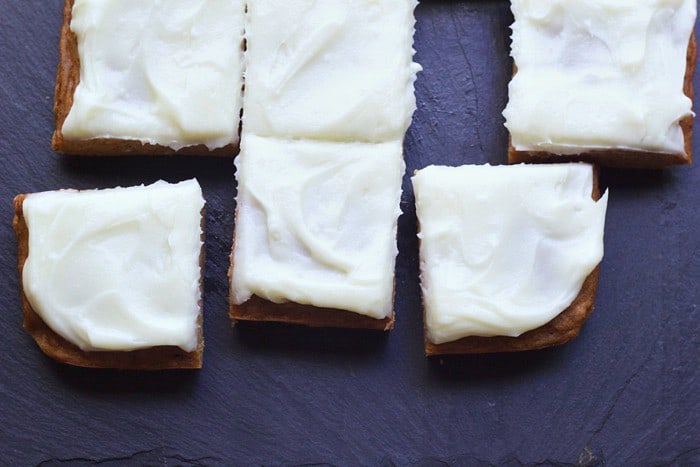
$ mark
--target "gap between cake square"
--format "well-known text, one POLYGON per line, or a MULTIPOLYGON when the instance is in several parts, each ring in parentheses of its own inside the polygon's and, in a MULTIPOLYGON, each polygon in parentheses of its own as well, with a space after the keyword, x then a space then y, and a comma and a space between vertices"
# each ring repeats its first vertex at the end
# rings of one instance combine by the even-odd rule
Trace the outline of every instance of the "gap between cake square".
POLYGON ((46 355, 60 362, 83 367, 139 370, 194 369, 201 367, 203 352, 201 281, 204 262, 204 217, 205 203, 196 179, 176 184, 160 182, 147 186, 82 191, 65 190, 19 195, 14 200, 15 215, 13 224, 18 240, 18 262, 25 329, 46 355))
POLYGON ((167 2, 111 0, 65 0, 59 47, 59 62, 56 82, 54 110, 57 125, 51 143, 56 151, 72 155, 204 155, 231 156, 238 151, 243 79, 242 61, 244 0, 171 0, 167 2))
POLYGON ((425 326, 425 351, 427 355, 507 352, 538 349, 564 343, 576 337, 593 308, 598 279, 598 267, 603 255, 604 222, 607 204, 607 193, 600 198, 595 167, 586 164, 569 163, 504 166, 429 167, 416 172, 412 180, 415 192, 420 244, 420 274, 425 326))
POLYGON ((244 133, 240 154, 236 160, 238 188, 234 241, 229 276, 231 282, 230 317, 235 321, 273 321, 319 327, 339 327, 390 330, 394 322, 393 304, 397 222, 400 212, 401 184, 405 168, 400 141, 381 143, 346 143, 268 138, 244 133))
POLYGON ((512 54, 514 61, 514 75, 509 87, 509 101, 504 113, 509 131, 509 162, 560 162, 582 160, 609 166, 633 168, 659 168, 692 162, 693 82, 697 57, 694 29, 697 7, 694 0, 680 0, 671 6, 662 1, 618 2, 611 0, 557 0, 542 2, 514 0, 511 5, 515 20, 512 29, 512 54))

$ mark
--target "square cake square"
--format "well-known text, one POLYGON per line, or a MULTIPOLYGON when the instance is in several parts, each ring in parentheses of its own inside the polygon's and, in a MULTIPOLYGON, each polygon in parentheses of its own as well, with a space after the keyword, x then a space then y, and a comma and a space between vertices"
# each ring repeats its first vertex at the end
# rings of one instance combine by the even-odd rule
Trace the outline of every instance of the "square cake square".
POLYGON ((653 168, 690 163, 692 156, 692 115, 693 79, 697 54, 693 32, 697 7, 695 0, 621 2, 617 0, 513 0, 511 4, 515 20, 512 29, 512 54, 516 71, 509 87, 509 101, 504 113, 511 136, 510 162, 536 161, 587 160, 611 166, 653 168))
POLYGON ((246 19, 246 85, 243 124, 246 131, 259 136, 332 141, 381 142, 403 139, 416 106, 412 86, 420 66, 412 62, 415 0, 258 0, 248 4, 246 19))
POLYGON ((244 0, 66 0, 60 44, 60 56, 55 99, 56 129, 53 139, 54 150, 70 154, 101 155, 139 154, 232 155, 237 151, 240 113, 242 104, 242 56, 244 0))
POLYGON ((375 144, 325 142, 268 138, 243 133, 241 155, 236 159, 238 190, 234 245, 231 262, 231 316, 232 320, 276 321, 314 326, 388 329, 393 326, 393 293, 397 222, 400 212, 401 183, 404 167, 401 141, 375 144))
POLYGON ((535 349, 563 343, 575 337, 592 308, 597 284, 597 267, 603 256, 603 236, 607 194, 600 200, 593 167, 586 164, 439 167, 431 166, 415 173, 413 180, 419 225, 421 285, 423 296, 427 354, 499 352, 535 349))
POLYGON ((24 313, 24 326, 45 354, 59 361, 77 366, 126 369, 201 368, 203 343, 201 327, 201 270, 203 262, 203 219, 204 201, 198 182, 191 180, 175 184, 160 182, 147 186, 84 191, 66 190, 16 196, 14 226, 19 242, 18 261, 24 313))

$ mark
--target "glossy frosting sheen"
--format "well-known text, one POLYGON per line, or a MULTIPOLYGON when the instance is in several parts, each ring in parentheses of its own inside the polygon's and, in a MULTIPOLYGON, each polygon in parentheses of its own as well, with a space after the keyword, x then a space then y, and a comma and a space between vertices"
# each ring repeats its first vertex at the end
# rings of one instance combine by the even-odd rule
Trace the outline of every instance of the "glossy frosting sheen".
POLYGON ((243 133, 241 154, 236 160, 238 185, 237 218, 232 287, 234 303, 241 304, 254 295, 277 303, 286 301, 351 311, 377 318, 389 317, 392 309, 394 265, 397 252, 396 233, 403 171, 402 147, 399 141, 377 144, 292 141, 258 137, 243 133))
POLYGON ((24 291, 32 307, 52 330, 83 350, 130 350, 161 345, 177 346, 186 351, 194 351, 198 343, 198 333, 201 232, 200 221, 204 202, 199 185, 194 179, 173 185, 160 181, 150 186, 78 192, 74 191, 48 192, 28 195, 23 204, 23 211, 29 231, 29 255, 23 269, 24 291))
POLYGON ((419 66, 412 62, 415 0, 258 0, 249 3, 246 18, 246 82, 244 126, 248 132, 261 136, 300 138, 334 141, 354 141, 379 142, 402 139, 416 107, 413 86, 419 66))
POLYGON ((71 29, 77 35, 80 60, 80 83, 75 91, 73 104, 63 126, 63 134, 68 139, 114 138, 139 140, 145 143, 159 144, 177 149, 190 145, 205 144, 210 150, 237 142, 242 84, 242 50, 244 2, 239 0, 75 0, 71 29))
POLYGON ((683 87, 689 38, 695 22, 697 6, 695 0, 512 0, 512 10, 514 15, 512 55, 518 70, 509 86, 509 103, 504 113, 514 146, 517 150, 539 150, 563 154, 577 153, 587 149, 622 148, 671 153, 684 153, 684 139, 678 121, 691 113, 691 100, 683 94, 683 87))
POLYGON ((569 306, 580 291, 585 279, 602 259, 604 222, 607 204, 607 192, 599 202, 592 201, 592 167, 584 164, 550 165, 429 167, 418 172, 412 179, 416 198, 417 214, 420 224, 421 254, 421 279, 426 315, 426 328, 430 341, 438 344, 469 336, 516 336, 545 324, 569 306))

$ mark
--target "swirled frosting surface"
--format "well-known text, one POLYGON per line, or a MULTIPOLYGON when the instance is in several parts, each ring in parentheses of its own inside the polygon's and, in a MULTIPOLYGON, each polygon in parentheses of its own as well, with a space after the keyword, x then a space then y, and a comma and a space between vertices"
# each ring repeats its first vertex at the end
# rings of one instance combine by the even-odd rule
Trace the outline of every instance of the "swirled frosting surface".
POLYGON ((421 170, 412 178, 420 227, 421 286, 423 291, 427 336, 434 343, 439 344, 470 336, 517 336, 547 323, 570 305, 580 291, 584 281, 602 259, 604 224, 607 202, 607 193, 597 202, 592 199, 592 166, 584 164, 430 167, 421 170))
POLYGON ((135 140, 179 149, 186 146, 203 144, 212 150, 238 141, 239 116, 242 102, 242 53, 244 1, 237 0, 75 0, 71 29, 77 36, 80 61, 80 82, 74 94, 74 101, 62 129, 65 139, 115 138, 135 140))
POLYGON ((574 154, 589 150, 613 148, 684 154, 684 137, 678 121, 691 114, 691 101, 683 92, 688 42, 695 23, 697 6, 695 0, 513 0, 511 4, 514 15, 512 53, 517 71, 509 86, 509 101, 504 113, 514 148, 521 150, 544 151, 561 154, 574 154))
POLYGON ((249 3, 246 18, 246 82, 244 124, 246 131, 261 136, 339 141, 380 142, 403 139, 416 106, 412 87, 420 66, 412 62, 415 0, 258 0, 249 3))
POLYGON ((232 293, 235 304, 243 303, 253 295, 278 303, 287 301, 350 311, 380 319, 389 316, 392 310, 394 266, 397 252, 396 233, 404 165, 401 141, 375 144, 323 142, 266 138, 243 133, 241 155, 236 159, 238 187, 236 236, 233 257, 232 293))
POLYGON ((172 185, 161 181, 149 186, 87 191, 54 191, 28 195, 23 202, 23 212, 29 232, 29 254, 23 269, 23 289, 33 309, 52 330, 83 350, 112 350, 125 351, 162 345, 177 346, 186 351, 194 351, 198 344, 198 334, 201 231, 200 222, 204 201, 198 182, 191 180, 172 185))

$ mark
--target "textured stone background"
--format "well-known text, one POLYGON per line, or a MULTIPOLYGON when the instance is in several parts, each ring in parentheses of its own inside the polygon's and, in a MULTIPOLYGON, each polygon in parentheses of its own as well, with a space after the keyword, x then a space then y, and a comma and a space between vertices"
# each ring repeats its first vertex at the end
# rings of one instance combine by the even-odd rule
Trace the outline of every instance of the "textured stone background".
MULTIPOLYGON (((6 292, 0 296, 0 465, 118 465, 122 463, 154 465, 303 464, 378 465, 579 465, 700 464, 700 326, 699 322, 700 242, 700 166, 663 172, 603 171, 603 183, 611 189, 604 259, 596 311, 577 340, 561 348, 522 354, 427 360, 423 355, 417 272, 416 224, 411 187, 405 182, 397 272, 397 327, 389 334, 242 325, 234 329, 228 322, 226 271, 232 231, 235 188, 231 159, 76 159, 59 157, 48 147, 53 123, 51 108, 62 0, 0 0, 0 212, 0 264, 6 292), (88 188, 179 180, 197 176, 208 200, 205 314, 205 367, 201 372, 146 374, 68 368, 46 359, 22 330, 11 203, 16 193, 71 187, 88 188)), ((409 172, 429 164, 504 163, 506 136, 501 117, 511 65, 507 57, 510 17, 507 1, 425 1, 417 10, 416 58, 425 68, 417 83, 418 110, 405 144, 409 172)))

